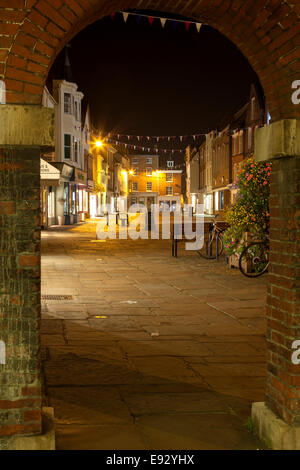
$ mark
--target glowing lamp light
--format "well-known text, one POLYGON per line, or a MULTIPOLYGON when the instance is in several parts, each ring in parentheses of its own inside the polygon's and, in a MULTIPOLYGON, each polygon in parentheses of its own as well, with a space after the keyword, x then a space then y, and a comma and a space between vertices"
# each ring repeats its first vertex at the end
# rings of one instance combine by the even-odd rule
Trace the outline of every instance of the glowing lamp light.
POLYGON ((134 175, 134 171, 132 170, 130 170, 129 173, 130 175, 134 175))
POLYGON ((98 140, 98 142, 97 140, 95 144, 96 146, 96 147, 100 148, 103 144, 104 143, 100 140, 98 140))

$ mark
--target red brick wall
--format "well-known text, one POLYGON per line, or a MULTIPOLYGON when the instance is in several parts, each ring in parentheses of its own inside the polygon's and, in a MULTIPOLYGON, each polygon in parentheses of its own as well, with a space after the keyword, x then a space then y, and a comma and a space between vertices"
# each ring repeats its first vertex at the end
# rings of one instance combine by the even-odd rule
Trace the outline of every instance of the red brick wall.
POLYGON ((273 411, 290 424, 300 425, 300 365, 292 365, 292 351, 291 347, 293 340, 300 340, 300 263, 299 259, 300 227, 300 158, 284 158, 273 162, 270 205, 271 223, 270 237, 271 241, 270 267, 267 306, 267 316, 268 326, 267 330, 268 350, 268 373, 266 397, 267 404, 273 411))
POLYGON ((299 110, 291 102, 291 83, 299 78, 300 60, 300 4, 298 0, 283 2, 279 0, 203 0, 167 2, 162 0, 11 0, 0 0, 0 79, 5 78, 8 92, 8 103, 40 103, 42 90, 49 67, 58 53, 67 41, 88 24, 113 11, 133 7, 178 13, 212 25, 230 39, 243 53, 259 76, 266 95, 272 117, 275 121, 281 118, 299 116, 299 110))
POLYGON ((40 150, 36 148, 0 148, 0 198, 0 340, 6 344, 6 363, 0 365, 0 441, 2 436, 9 436, 13 434, 32 434, 41 432, 41 398, 39 349, 40 349, 39 327, 40 315, 40 171, 40 150))

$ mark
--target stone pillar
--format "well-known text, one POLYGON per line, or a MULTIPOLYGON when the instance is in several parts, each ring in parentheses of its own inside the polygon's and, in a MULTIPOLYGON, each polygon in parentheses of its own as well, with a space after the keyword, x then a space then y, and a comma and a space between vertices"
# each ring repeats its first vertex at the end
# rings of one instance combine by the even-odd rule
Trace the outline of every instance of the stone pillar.
POLYGON ((0 105, 0 279, 0 341, 2 345, 2 359, 0 356, 0 448, 10 448, 9 444, 10 436, 40 434, 42 430, 41 409, 40 346, 40 158, 41 146, 54 146, 54 116, 51 110, 37 106, 0 105))
POLYGON ((300 120, 282 120, 257 130, 255 137, 255 155, 257 160, 272 160, 272 176, 270 202, 270 214, 271 218, 270 235, 270 265, 268 277, 267 316, 267 343, 268 347, 266 396, 265 403, 259 403, 253 404, 252 415, 255 427, 261 436, 275 449, 300 449, 300 262, 300 120))

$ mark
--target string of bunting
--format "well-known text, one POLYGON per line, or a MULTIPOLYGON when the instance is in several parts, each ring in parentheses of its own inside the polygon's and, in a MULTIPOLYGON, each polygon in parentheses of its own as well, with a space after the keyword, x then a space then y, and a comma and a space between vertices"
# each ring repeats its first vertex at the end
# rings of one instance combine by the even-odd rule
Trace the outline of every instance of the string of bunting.
POLYGON ((160 141, 169 141, 180 140, 181 142, 185 141, 189 139, 193 139, 195 141, 199 139, 201 137, 206 135, 204 134, 183 135, 177 136, 144 136, 136 135, 120 134, 116 134, 108 133, 108 137, 112 137, 117 136, 117 139, 123 138, 127 138, 127 140, 136 140, 140 141, 142 140, 159 142, 160 141))
MULTIPOLYGON (((173 23, 174 30, 175 29, 176 29, 179 23, 184 23, 187 33, 190 29, 190 25, 195 25, 197 31, 199 34, 202 24, 202 23, 197 22, 174 19, 155 16, 152 16, 143 14, 139 14, 130 12, 131 13, 121 11, 120 13, 122 14, 125 23, 126 23, 128 18, 130 15, 135 16, 136 16, 137 21, 139 24, 142 17, 148 18, 148 20, 151 27, 156 19, 160 20, 161 26, 164 28, 167 21, 169 22, 169 21, 173 23)), ((114 20, 116 13, 113 13, 110 15, 112 20, 114 20)))
POLYGON ((152 152, 157 153, 171 153, 173 154, 178 152, 182 153, 186 151, 182 149, 167 149, 163 148, 157 149, 159 148, 153 148, 145 146, 142 146, 121 142, 117 140, 109 138, 106 138, 105 141, 109 143, 113 143, 117 145, 124 145, 125 147, 126 148, 136 150, 147 151, 148 153, 152 152))

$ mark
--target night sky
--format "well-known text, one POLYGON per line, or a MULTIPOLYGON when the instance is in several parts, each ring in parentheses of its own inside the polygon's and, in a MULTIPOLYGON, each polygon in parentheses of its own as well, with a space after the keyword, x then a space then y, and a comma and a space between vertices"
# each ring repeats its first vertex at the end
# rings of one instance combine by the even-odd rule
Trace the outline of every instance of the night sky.
MULTIPOLYGON (((203 25, 199 34, 193 24, 187 33, 184 23, 179 23, 175 30, 173 22, 167 22, 163 30, 159 20, 155 20, 151 27, 147 18, 141 17, 139 25, 135 16, 129 16, 126 25, 121 14, 117 13, 113 21, 110 17, 106 17, 90 26, 73 38, 69 53, 74 79, 90 104, 93 124, 104 132, 144 135, 175 135, 204 133, 221 125, 234 112, 248 100, 251 82, 258 80, 248 62, 235 46, 221 34, 209 26, 203 25)), ((51 90, 51 79, 63 77, 64 50, 54 63, 49 75, 48 86, 51 90)), ((170 16, 157 12, 151 12, 157 16, 170 16)))

